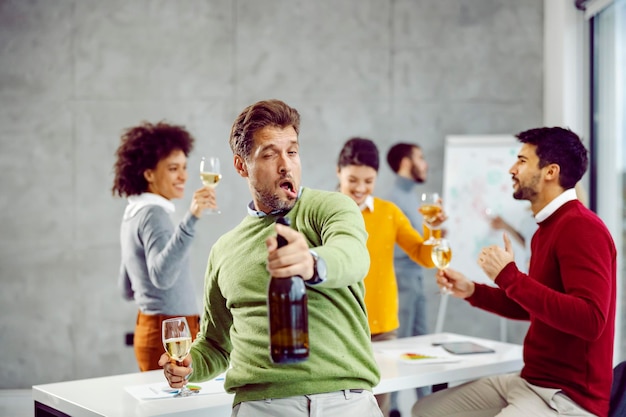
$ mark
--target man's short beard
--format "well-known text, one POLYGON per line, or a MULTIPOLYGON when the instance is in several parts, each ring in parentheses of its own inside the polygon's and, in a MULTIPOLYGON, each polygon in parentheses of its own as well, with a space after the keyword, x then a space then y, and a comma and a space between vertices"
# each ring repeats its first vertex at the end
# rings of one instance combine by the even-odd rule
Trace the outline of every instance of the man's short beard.
POLYGON ((280 210, 280 211, 289 210, 295 205, 296 200, 289 200, 285 201, 280 198, 276 194, 264 193, 257 190, 256 192, 257 198, 264 206, 271 208, 271 211, 275 211, 280 210))
POLYGON ((528 186, 523 186, 519 185, 518 189, 513 191, 513 198, 517 200, 525 200, 532 201, 533 199, 538 193, 536 190, 536 188, 540 181, 540 177, 538 173, 532 177, 528 186))
POLYGON ((413 179, 413 181, 419 184, 421 184, 425 182, 425 180, 424 178, 419 176, 419 173, 415 166, 416 165, 413 165, 411 171, 411 176, 413 179))
POLYGON ((537 195, 537 193, 534 189, 527 187, 522 187, 517 190, 513 192, 513 198, 517 200, 526 200, 530 201, 533 196, 537 195))
POLYGON ((418 177, 413 176, 413 179, 415 183, 421 184, 425 182, 424 178, 418 177))

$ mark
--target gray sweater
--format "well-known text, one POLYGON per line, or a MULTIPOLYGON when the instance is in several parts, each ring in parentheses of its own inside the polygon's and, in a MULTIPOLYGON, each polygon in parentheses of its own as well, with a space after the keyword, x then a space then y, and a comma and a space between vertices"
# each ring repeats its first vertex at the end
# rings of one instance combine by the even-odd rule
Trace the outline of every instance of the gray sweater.
POLYGON ((142 313, 150 315, 156 314, 175 315, 194 315, 199 314, 193 282, 191 278, 188 255, 194 234, 195 224, 199 220, 188 211, 176 229, 164 208, 158 205, 148 205, 122 220, 120 237, 122 258, 119 279, 119 285, 125 298, 134 299, 142 313))
MULTIPOLYGON (((419 231, 423 231, 422 218, 418 211, 420 204, 419 194, 415 191, 416 183, 409 179, 396 175, 393 185, 387 193, 386 198, 396 204, 409 219, 413 228, 419 231)), ((422 267, 418 264, 411 260, 407 254, 400 247, 396 245, 394 252, 394 260, 396 267, 401 266, 405 268, 412 268, 417 271, 421 271, 422 267)))

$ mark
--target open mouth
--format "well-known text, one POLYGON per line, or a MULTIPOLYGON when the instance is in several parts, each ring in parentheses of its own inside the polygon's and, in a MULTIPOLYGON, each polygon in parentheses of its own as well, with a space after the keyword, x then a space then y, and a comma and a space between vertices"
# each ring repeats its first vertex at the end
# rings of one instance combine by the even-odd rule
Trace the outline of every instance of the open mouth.
POLYGON ((284 180, 279 183, 280 188, 286 191, 289 196, 295 196, 296 194, 295 185, 292 181, 288 180, 284 180))

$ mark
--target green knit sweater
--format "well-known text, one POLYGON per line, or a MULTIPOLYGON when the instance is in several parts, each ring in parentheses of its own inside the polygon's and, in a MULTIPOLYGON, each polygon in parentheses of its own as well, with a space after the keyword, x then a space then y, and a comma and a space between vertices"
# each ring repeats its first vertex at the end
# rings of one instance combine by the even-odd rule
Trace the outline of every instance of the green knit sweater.
POLYGON ((226 391, 236 393, 234 404, 245 401, 329 392, 345 389, 372 389, 379 381, 379 371, 373 355, 364 301, 363 278, 370 267, 363 219, 356 204, 343 194, 305 188, 295 206, 287 215, 293 228, 304 234, 309 244, 327 263, 328 277, 324 283, 314 286, 307 286, 310 348, 309 358, 302 363, 283 365, 273 364, 270 360, 267 305, 267 290, 270 277, 266 269, 267 251, 265 244, 266 238, 276 233, 274 228, 275 216, 258 217, 248 216, 235 228, 221 237, 211 249, 205 280, 205 298, 201 329, 191 351, 194 371, 191 380, 198 381, 207 380, 228 369, 225 382, 226 391))

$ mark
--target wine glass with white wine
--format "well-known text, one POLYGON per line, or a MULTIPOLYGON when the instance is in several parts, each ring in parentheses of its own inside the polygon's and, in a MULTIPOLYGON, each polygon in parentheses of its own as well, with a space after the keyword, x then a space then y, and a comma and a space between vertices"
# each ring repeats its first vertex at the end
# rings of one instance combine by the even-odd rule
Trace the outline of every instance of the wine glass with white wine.
MULTIPOLYGON (((173 318, 167 319, 162 322, 162 338, 164 347, 168 355, 180 365, 183 360, 190 352, 192 341, 189 326, 185 317, 177 317, 173 318)), ((194 392, 189 389, 184 385, 176 396, 185 397, 193 394, 194 392)))
MULTIPOLYGON (((448 240, 444 238, 436 239, 436 243, 432 246, 431 251, 431 258, 436 267, 440 270, 443 270, 447 268, 451 262, 452 254, 451 248, 448 240)), ((445 287, 440 287, 440 294, 449 294, 450 290, 445 287)))
MULTIPOLYGON (((215 157, 207 157, 209 158, 202 157, 200 164, 200 176, 202 183, 206 186, 213 188, 217 187, 218 184, 222 177, 220 171, 220 163, 219 158, 215 157)), ((204 211, 208 214, 221 214, 218 208, 209 208, 204 211)))
POLYGON ((441 199, 438 193, 434 192, 421 193, 421 201, 419 211, 422 215, 424 219, 426 227, 431 231, 429 238, 423 244, 431 245, 435 244, 438 240, 434 237, 435 231, 440 229, 432 225, 437 220, 438 216, 443 210, 441 203, 441 199))

